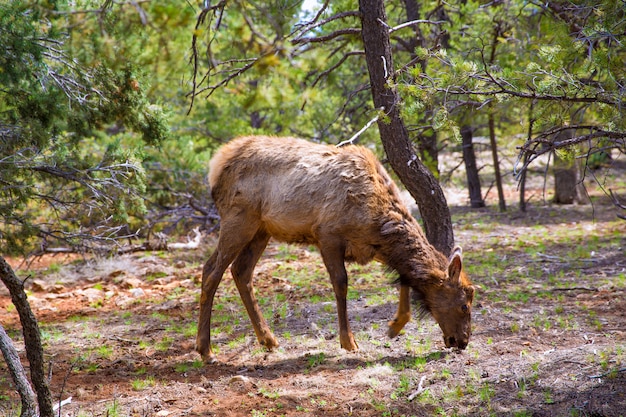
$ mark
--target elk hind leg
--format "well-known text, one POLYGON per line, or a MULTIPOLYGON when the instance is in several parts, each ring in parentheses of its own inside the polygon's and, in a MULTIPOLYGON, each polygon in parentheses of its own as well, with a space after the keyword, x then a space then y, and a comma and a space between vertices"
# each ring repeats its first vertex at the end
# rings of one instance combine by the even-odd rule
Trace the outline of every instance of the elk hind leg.
POLYGON ((325 244, 320 244, 321 252, 326 268, 330 276, 336 298, 340 338, 341 347, 349 351, 354 351, 358 350, 358 346, 355 340, 348 321, 347 308, 348 276, 345 268, 344 257, 345 250, 341 244, 336 244, 326 242, 325 244))
POLYGON ((233 277, 258 339, 259 343, 271 350, 279 345, 262 314, 256 298, 254 294, 253 279, 253 270, 261 255, 266 247, 270 237, 265 231, 259 230, 251 241, 243 248, 234 261, 231 270, 233 277))
POLYGON ((231 218, 223 218, 217 247, 203 268, 199 318, 196 342, 196 350, 207 364, 214 363, 216 360, 211 348, 210 328, 212 309, 215 294, 225 271, 239 253, 251 240, 256 232, 255 228, 245 227, 251 222, 244 216, 235 216, 231 218))

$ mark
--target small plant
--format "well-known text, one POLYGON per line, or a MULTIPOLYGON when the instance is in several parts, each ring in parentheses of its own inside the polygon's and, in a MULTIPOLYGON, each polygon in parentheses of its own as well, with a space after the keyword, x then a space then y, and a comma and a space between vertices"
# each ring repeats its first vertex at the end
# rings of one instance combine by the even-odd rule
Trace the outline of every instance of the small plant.
POLYGON ((277 391, 271 391, 264 387, 260 387, 258 391, 259 394, 265 398, 274 400, 279 398, 280 396, 279 392, 277 391))
POLYGON ((131 386, 134 391, 141 391, 149 387, 152 387, 156 385, 155 377, 151 376, 146 377, 148 378, 142 379, 136 379, 131 382, 131 386))
POLYGON ((118 400, 116 398, 111 405, 107 405, 105 415, 109 417, 121 417, 118 400))
POLYGON ((104 359, 109 359, 111 358, 113 354, 113 350, 110 346, 104 345, 102 345, 96 349, 96 354, 97 352, 98 356, 104 359))
POLYGON ((325 354, 322 352, 318 354, 310 355, 308 358, 308 364, 307 368, 310 369, 314 368, 314 367, 322 365, 325 362, 326 358, 325 354))
POLYGON ((406 393, 408 393, 410 386, 410 379, 407 375, 404 374, 400 375, 399 384, 399 385, 393 393, 390 396, 391 399, 396 400, 406 393))
POLYGON ((486 403, 490 403, 491 398, 495 395, 495 390, 488 383, 484 383, 479 390, 479 396, 481 400, 482 401, 486 403))
POLYGON ((515 322, 511 324, 510 329, 512 333, 518 333, 520 330, 520 324, 516 322, 515 322))
POLYGON ((554 402, 552 391, 550 389, 546 389, 543 394, 544 394, 544 402, 547 404, 553 404, 554 402))
POLYGON ((174 368, 176 372, 181 373, 185 373, 190 369, 190 365, 187 363, 178 363, 174 368))

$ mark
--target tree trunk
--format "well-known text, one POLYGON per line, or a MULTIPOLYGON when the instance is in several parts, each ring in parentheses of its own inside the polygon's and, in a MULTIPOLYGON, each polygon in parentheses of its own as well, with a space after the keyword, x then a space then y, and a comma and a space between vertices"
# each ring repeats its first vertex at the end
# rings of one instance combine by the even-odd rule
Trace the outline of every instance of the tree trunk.
POLYGON ((12 378, 21 397, 22 407, 20 417, 35 417, 38 415, 37 410, 36 397, 26 377, 24 369, 22 365, 18 354, 10 338, 0 323, 0 349, 5 359, 12 378))
POLYGON ((556 155, 555 154, 554 168, 555 188, 554 203, 559 204, 572 204, 575 202, 577 195, 577 169, 575 164, 571 161, 566 161, 556 155))
POLYGON ((472 141, 473 137, 472 128, 467 125, 463 125, 460 130, 462 141, 463 158, 466 169, 466 174, 470 200, 470 204, 472 208, 481 208, 486 206, 482 196, 480 180, 476 163, 476 159, 472 141))
POLYGON ((506 204, 503 189, 502 179, 500 171, 499 161, 496 138, 495 133, 495 123, 493 114, 493 110, 490 105, 490 109, 488 122, 489 126, 490 142, 494 167, 495 178, 498 194, 499 206, 499 210, 502 212, 506 211, 506 204))
POLYGON ((443 191, 434 176, 418 159, 410 141, 407 130, 400 116, 400 98, 392 83, 395 77, 385 10, 383 0, 359 0, 362 23, 362 35, 370 80, 374 106, 384 112, 384 116, 379 119, 378 124, 382 143, 391 166, 417 203, 423 220, 425 232, 430 243, 445 254, 449 255, 454 245, 454 238, 450 213, 443 191))
MULTIPOLYGON (((22 327, 27 357, 30 365, 31 379, 37 394, 37 398, 41 417, 54 417, 51 397, 44 370, 43 348, 41 342, 40 333, 37 321, 28 303, 26 294, 23 287, 23 283, 15 274, 10 266, 3 257, 0 256, 0 279, 7 287, 11 295, 12 301, 19 315, 22 327)), ((23 393, 20 393, 23 399, 23 393)))
MULTIPOLYGON (((577 174, 578 168, 574 160, 565 160, 561 158, 555 152, 554 159, 554 164, 555 192, 553 201, 557 204, 573 204, 578 198, 578 176, 577 174)), ((560 141, 565 140, 574 136, 576 132, 572 129, 568 129, 563 131, 556 136, 555 140, 560 141)))

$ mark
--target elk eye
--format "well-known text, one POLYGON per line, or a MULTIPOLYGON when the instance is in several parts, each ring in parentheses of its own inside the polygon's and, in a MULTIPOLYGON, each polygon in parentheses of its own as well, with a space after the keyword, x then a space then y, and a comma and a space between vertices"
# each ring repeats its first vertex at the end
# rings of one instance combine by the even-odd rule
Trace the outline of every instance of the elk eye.
POLYGON ((462 307, 462 311, 465 313, 469 312, 468 311, 468 306, 464 304, 462 307))

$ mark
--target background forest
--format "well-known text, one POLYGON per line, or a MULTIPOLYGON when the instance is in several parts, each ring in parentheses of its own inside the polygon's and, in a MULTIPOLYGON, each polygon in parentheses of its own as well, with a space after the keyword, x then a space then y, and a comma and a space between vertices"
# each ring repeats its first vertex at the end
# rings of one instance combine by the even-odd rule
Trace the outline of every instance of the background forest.
MULTIPOLYGON (((13 297, 21 289, 6 261, 9 257, 63 252, 108 254, 167 248, 166 241, 180 239, 196 227, 205 232, 215 231, 219 220, 210 200, 206 179, 207 163, 215 149, 235 136, 253 134, 288 135, 331 144, 358 143, 371 147, 415 199, 429 238, 440 235, 431 222, 451 225, 450 215, 437 209, 415 184, 432 177, 442 188, 455 190, 452 206, 471 208, 491 206, 486 213, 527 211, 528 205, 589 203, 588 184, 610 204, 611 215, 626 218, 626 184, 623 177, 626 146, 626 8, 622 0, 586 1, 386 1, 383 19, 370 13, 381 1, 239 1, 109 0, 39 1, 17 0, 0 3, 0 250, 0 276, 13 297), (395 151, 404 145, 389 133, 387 126, 401 126, 416 153, 398 162, 395 151), (373 55, 362 39, 384 38, 390 54, 373 55), (526 195, 528 177, 543 185, 541 197, 526 195), (391 92, 393 112, 379 105, 382 92, 391 92), (414 177, 401 167, 425 167, 425 177, 414 177), (378 63, 382 72, 377 79, 372 64, 378 63)), ((52 409, 40 400, 39 407, 44 416, 52 409)), ((445 249, 451 239, 433 244, 445 249)))
MULTIPOLYGON (((15 1, 0 5, 0 35, 3 44, 0 101, 2 201, 2 252, 44 250, 48 245, 82 247, 86 236, 102 241, 162 230, 170 231, 194 219, 205 222, 210 216, 204 177, 211 150, 235 136, 247 134, 293 135, 330 143, 344 142, 379 114, 372 104, 355 1, 323 3, 291 1, 263 2, 221 2, 215 5, 173 1, 109 1, 39 2, 15 1)), ((521 153, 514 174, 523 179, 526 168, 540 155, 551 155, 560 172, 569 170, 574 179, 556 199, 571 203, 576 192, 571 190, 587 164, 598 167, 613 151, 624 152, 625 122, 623 101, 626 76, 624 34, 626 23, 622 1, 537 3, 517 1, 443 3, 408 1, 386 3, 396 76, 389 79, 401 96, 401 115, 422 161, 439 177, 441 149, 466 148, 470 205, 478 207, 484 204, 477 169, 471 158, 472 137, 485 138, 493 150, 493 160, 498 163, 498 152, 521 153)), ((356 139, 381 151, 375 125, 356 139)), ((500 188, 500 208, 506 207, 500 188)))

